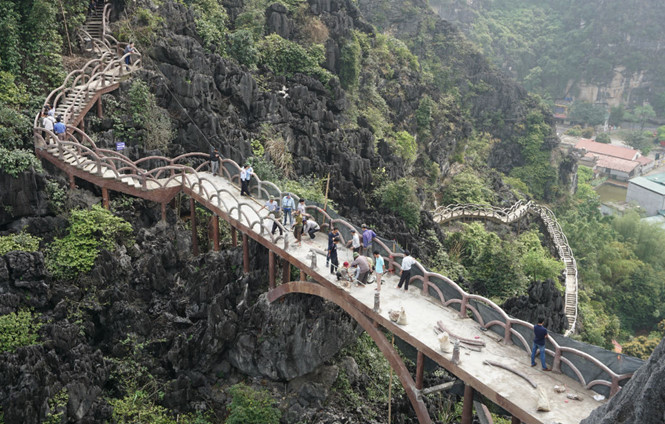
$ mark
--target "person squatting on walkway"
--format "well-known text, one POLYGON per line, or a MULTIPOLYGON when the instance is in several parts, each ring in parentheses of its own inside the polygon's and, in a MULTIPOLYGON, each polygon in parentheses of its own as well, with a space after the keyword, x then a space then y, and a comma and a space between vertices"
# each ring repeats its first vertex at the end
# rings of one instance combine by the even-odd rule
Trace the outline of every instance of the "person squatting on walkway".
POLYGON ((249 186, 253 171, 253 168, 249 164, 245 164, 243 169, 242 169, 240 174, 241 182, 241 196, 245 194, 251 197, 251 194, 249 190, 249 186))
POLYGON ((274 198, 270 198, 262 207, 259 211, 267 208, 270 216, 272 215, 274 219, 272 227, 271 232, 274 236, 276 230, 279 230, 280 235, 283 235, 283 232, 281 228, 278 224, 280 217, 280 212, 278 204, 274 198))
POLYGON ((290 195, 290 193, 286 193, 282 199, 281 204, 282 210, 284 214, 284 218, 283 225, 287 226, 287 220, 289 221, 289 225, 293 225, 293 218, 290 212, 294 209, 295 205, 293 198, 290 195))
POLYGON ((210 154, 211 170, 211 171, 214 177, 218 174, 220 161, 220 156, 218 150, 219 149, 214 149, 214 151, 210 154))
POLYGON ((315 220, 311 219, 304 218, 303 221, 303 231, 308 234, 309 234, 311 240, 315 238, 315 233, 320 230, 320 226, 319 225, 315 220))
POLYGON ((357 253, 353 253, 354 260, 351 264, 352 267, 357 265, 359 272, 357 279, 363 285, 358 287, 364 287, 365 284, 367 284, 367 281, 370 270, 369 264, 366 257, 357 253))
POLYGON ((376 291, 380 292, 381 290, 381 279, 384 272, 384 260, 382 256, 380 256, 379 251, 375 250, 373 253, 375 260, 375 266, 376 280, 377 286, 376 291))
MULTIPOLYGON (((339 232, 337 228, 333 226, 331 230, 328 234, 328 254, 333 244, 333 240, 337 237, 339 236, 339 232)), ((328 266, 330 258, 330 257, 329 253, 326 257, 326 267, 328 266)), ((300 210, 300 206, 298 209, 300 210)))
POLYGON ((543 371, 551 371, 547 368, 546 359, 546 339, 548 335, 547 329, 543 326, 545 319, 544 317, 539 317, 537 321, 537 325, 534 326, 534 338, 531 356, 531 365, 532 367, 536 366, 535 357, 537 350, 540 350, 540 358, 543 371))
POLYGON ((328 251, 328 256, 330 259, 330 274, 336 274, 338 267, 339 263, 338 258, 338 253, 337 246, 341 238, 335 237, 331 246, 328 251))
POLYGON ((411 256, 409 251, 405 250, 404 253, 404 257, 401 264, 401 273, 399 282, 397 288, 400 289, 404 283, 404 290, 408 292, 408 289, 412 266, 416 263, 416 260, 411 256))
POLYGON ((368 228, 366 224, 362 224, 362 240, 363 246, 361 250, 361 254, 367 255, 368 257, 372 250, 372 245, 373 239, 377 237, 376 233, 372 230, 368 228))

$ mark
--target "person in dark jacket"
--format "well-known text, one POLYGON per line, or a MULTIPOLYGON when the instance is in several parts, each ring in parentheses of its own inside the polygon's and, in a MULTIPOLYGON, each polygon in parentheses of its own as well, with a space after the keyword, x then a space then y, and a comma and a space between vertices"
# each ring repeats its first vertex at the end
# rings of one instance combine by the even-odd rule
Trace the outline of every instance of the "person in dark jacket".
POLYGON ((330 270, 331 274, 336 274, 338 267, 339 263, 338 258, 338 251, 337 249, 340 238, 335 237, 332 244, 329 249, 328 254, 330 261, 330 270))
POLYGON ((546 339, 548 335, 548 331, 543 325, 545 320, 543 317, 539 317, 537 321, 537 325, 534 326, 534 338, 531 356, 531 365, 532 367, 536 366, 535 357, 537 351, 540 350, 540 358, 543 371, 551 371, 547 368, 546 359, 546 351, 545 347, 546 343, 546 339))

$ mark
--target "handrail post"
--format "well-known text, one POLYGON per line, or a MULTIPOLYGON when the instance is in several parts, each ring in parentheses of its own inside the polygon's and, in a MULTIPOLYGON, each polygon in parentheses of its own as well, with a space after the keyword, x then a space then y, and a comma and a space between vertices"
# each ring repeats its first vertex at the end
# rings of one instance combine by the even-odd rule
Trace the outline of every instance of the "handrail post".
POLYGON ((463 294, 462 298, 462 302, 461 302, 459 314, 460 318, 466 318, 467 316, 467 310, 468 298, 466 294, 463 294))
POLYGON ((505 325, 505 330, 503 342, 504 345, 511 345, 513 344, 512 339, 512 321, 508 318, 505 325))
POLYGON ((198 256, 199 252, 198 243, 197 230, 196 219, 196 215, 195 200, 192 198, 190 198, 190 221, 192 233, 192 249, 193 255, 198 256))
POLYGON ((552 371, 557 372, 561 372, 561 358, 562 354, 561 350, 559 346, 555 346, 555 353, 552 367, 552 371))

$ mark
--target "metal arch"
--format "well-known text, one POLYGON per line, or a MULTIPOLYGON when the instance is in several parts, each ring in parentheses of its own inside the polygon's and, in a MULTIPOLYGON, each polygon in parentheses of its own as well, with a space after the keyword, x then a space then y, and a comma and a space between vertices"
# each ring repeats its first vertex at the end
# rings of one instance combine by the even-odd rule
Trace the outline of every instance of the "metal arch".
POLYGON ((334 291, 315 283, 293 281, 279 286, 268 293, 268 299, 271 303, 290 293, 308 294, 317 296, 334 303, 343 309, 357 321, 375 342, 397 375, 416 413, 419 423, 424 424, 431 424, 432 422, 426 407, 419 395, 415 382, 399 355, 388 341, 384 334, 375 327, 370 319, 357 309, 346 302, 344 298, 334 291))

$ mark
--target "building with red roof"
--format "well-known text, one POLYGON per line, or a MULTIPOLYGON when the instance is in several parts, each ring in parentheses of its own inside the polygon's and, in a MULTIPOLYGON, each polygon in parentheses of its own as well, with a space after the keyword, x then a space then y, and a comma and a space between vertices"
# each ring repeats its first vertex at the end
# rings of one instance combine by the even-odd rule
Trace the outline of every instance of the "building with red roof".
POLYGON ((589 139, 580 139, 574 147, 582 153, 581 164, 591 167, 596 174, 604 174, 609 176, 618 180, 626 181, 631 178, 638 176, 652 168, 654 164, 654 160, 642 156, 640 151, 627 147, 595 142, 589 139))

